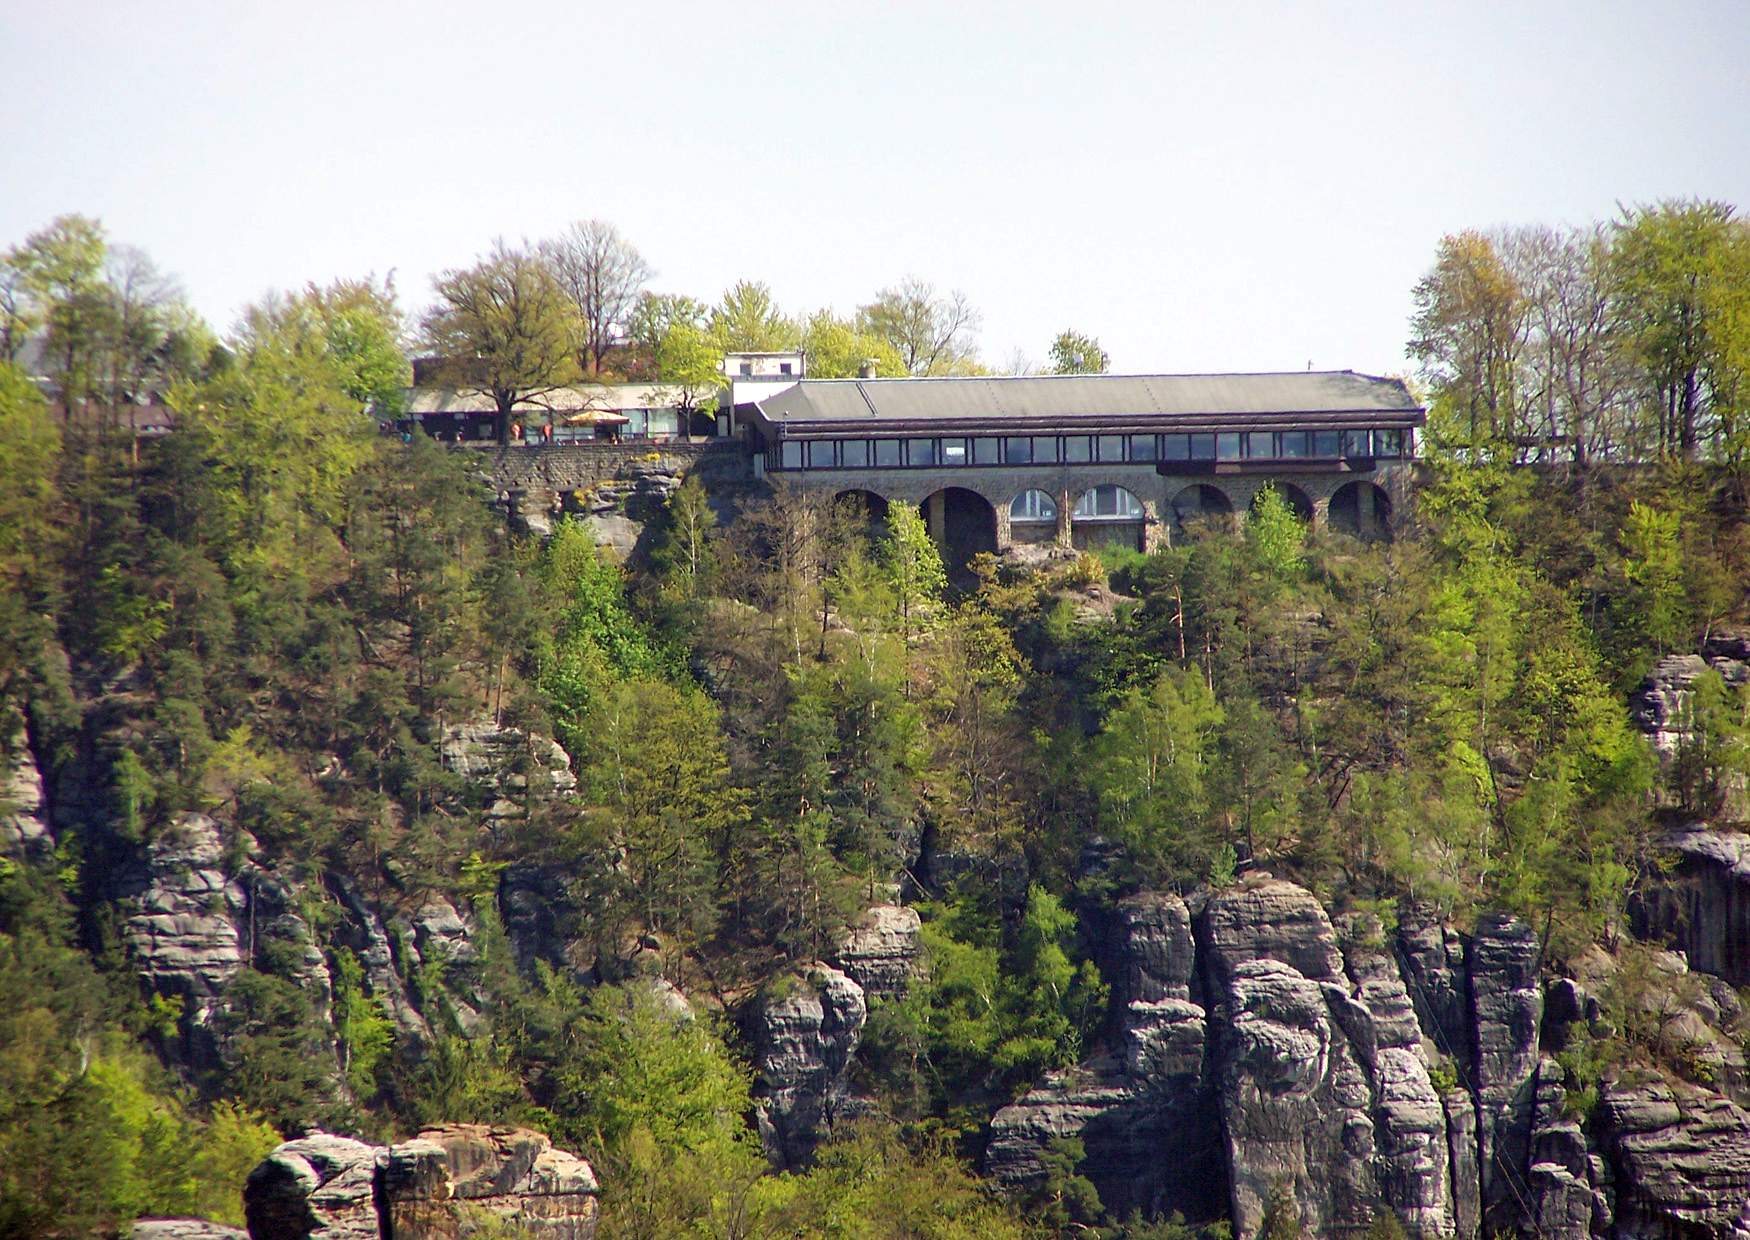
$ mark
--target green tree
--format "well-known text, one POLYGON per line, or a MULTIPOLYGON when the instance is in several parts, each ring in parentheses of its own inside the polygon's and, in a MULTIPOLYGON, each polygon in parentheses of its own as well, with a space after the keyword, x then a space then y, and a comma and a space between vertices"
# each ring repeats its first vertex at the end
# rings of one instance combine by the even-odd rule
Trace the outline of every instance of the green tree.
POLYGON ((977 356, 973 342, 981 317, 961 292, 940 293, 930 283, 911 277, 880 291, 873 301, 859 308, 856 320, 857 331, 886 341, 911 375, 937 375, 974 372, 977 356))
POLYGON ((625 932, 634 926, 673 936, 687 946, 711 930, 717 916, 716 857, 745 817, 743 798, 730 780, 716 706, 700 693, 655 680, 633 679, 607 687, 589 712, 580 778, 587 807, 578 831, 592 865, 586 882, 603 948, 616 951, 625 932))
POLYGON ((1716 201, 1671 201, 1629 209, 1617 224, 1612 253, 1619 281, 1616 304, 1630 347, 1644 377, 1643 388, 1656 428, 1656 442, 1660 454, 1694 460, 1705 437, 1716 431, 1714 377, 1718 372, 1722 324, 1718 311, 1722 303, 1714 290, 1716 277, 1733 269, 1722 260, 1742 226, 1730 205, 1716 201))
POLYGON ((437 375, 461 390, 480 393, 494 401, 496 438, 507 444, 513 413, 521 406, 538 406, 540 398, 573 381, 577 375, 576 356, 580 329, 576 313, 548 264, 530 250, 509 247, 501 238, 474 267, 444 271, 433 281, 438 300, 423 319, 424 344, 443 361, 437 375))
POLYGON ((902 638, 909 647, 917 623, 925 619, 946 588, 947 579, 940 553, 929 533, 919 507, 897 500, 889 504, 886 520, 886 538, 882 548, 889 581, 898 604, 902 638))
POLYGON ((722 351, 778 351, 796 348, 799 342, 799 332, 796 324, 782 314, 777 307, 768 286, 761 282, 742 280, 728 288, 709 314, 709 330, 722 351))
POLYGON ((1131 859, 1149 882, 1176 880, 1193 884, 1205 875, 1216 844, 1204 827, 1210 808, 1208 783, 1216 733, 1225 715, 1202 676, 1194 670, 1167 668, 1146 688, 1129 689, 1108 716, 1089 753, 1088 777, 1101 809, 1102 828, 1127 845, 1131 859))
POLYGON ((809 316, 804 325, 801 344, 806 357, 806 371, 811 378, 851 378, 860 376, 865 366, 872 366, 877 377, 903 376, 909 371, 890 341, 880 336, 859 330, 856 324, 823 309, 809 316))
POLYGON ((1246 538, 1264 569, 1273 578, 1284 582, 1299 576, 1305 566, 1304 546, 1307 529, 1287 500, 1275 486, 1267 484, 1258 492, 1245 523, 1246 538))
POLYGON ((1064 330, 1054 340, 1049 351, 1052 364, 1052 373, 1060 375, 1107 373, 1110 367, 1110 358, 1096 338, 1071 330, 1064 330))

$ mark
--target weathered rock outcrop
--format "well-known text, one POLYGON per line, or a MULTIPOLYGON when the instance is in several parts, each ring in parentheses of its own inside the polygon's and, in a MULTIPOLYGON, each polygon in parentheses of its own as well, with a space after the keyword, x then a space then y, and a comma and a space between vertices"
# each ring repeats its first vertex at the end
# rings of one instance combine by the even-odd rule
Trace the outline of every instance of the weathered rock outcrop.
POLYGON ((835 956, 834 963, 859 986, 867 997, 887 997, 903 995, 917 966, 921 925, 918 913, 912 908, 901 905, 879 905, 868 909, 846 936, 835 956))
POLYGON ((447 1240, 498 1224, 532 1240, 588 1240, 596 1230, 598 1184, 588 1162, 552 1147, 547 1137, 527 1130, 479 1125, 447 1125, 422 1131, 414 1140, 390 1147, 378 1161, 376 1190, 383 1240, 447 1240))
POLYGON ((1538 1040, 1543 1010, 1538 942, 1530 927, 1504 914, 1485 914, 1469 940, 1467 961, 1472 1003, 1474 1055, 1471 1078, 1478 1112, 1478 1140, 1484 1210, 1498 1228, 1525 1225, 1527 1205, 1519 1183, 1526 1162, 1535 1094, 1535 1073, 1539 1058, 1538 1040))
POLYGON ((140 1219, 133 1223, 127 1234, 129 1240, 249 1240, 247 1231, 204 1219, 140 1219))
POLYGON ((337 1135, 317 1132, 279 1146, 250 1173, 244 1188, 245 1215, 251 1240, 303 1240, 317 1236, 325 1240, 377 1240, 380 1231, 374 1193, 377 1160, 382 1148, 337 1135))
MULTIPOLYGON (((985 1165, 994 1178, 1016 1186, 1039 1181, 1051 1141, 1078 1136, 1089 1153, 1081 1172, 1095 1181, 1108 1208, 1230 1218, 1241 1240, 1258 1234, 1273 1198, 1291 1190, 1307 1235, 1359 1237, 1387 1210, 1417 1237, 1541 1234, 1560 1238, 1684 1236, 1750 1239, 1750 1117, 1730 1098, 1687 1083, 1612 1084, 1588 1121, 1577 1109, 1554 1055, 1575 1023, 1608 1033, 1588 972, 1544 984, 1537 936, 1511 917, 1487 916, 1462 935, 1424 910, 1408 910, 1392 935, 1372 916, 1347 916, 1333 925, 1314 896, 1295 885, 1259 877, 1192 901, 1152 894, 1124 901, 1107 922, 1105 959, 1115 1008, 1102 1043, 1082 1066, 1053 1076, 993 1118, 985 1165)), ((1680 957, 1668 962, 1682 1010, 1661 1009, 1668 1031, 1722 1082, 1742 1072, 1731 1051, 1743 1011, 1729 990, 1684 981, 1680 957)))
POLYGON ((1046 1172, 1041 1156, 1055 1139, 1079 1137, 1089 1154, 1082 1172, 1095 1183, 1107 1208, 1120 1217, 1132 1210, 1176 1209, 1194 1218, 1212 1218, 1226 1213, 1226 1174, 1214 1085, 1205 1073, 1206 1011, 1192 996, 1200 992, 1191 914, 1183 900, 1169 893, 1146 893, 1121 901, 1114 918, 1106 968, 1113 979, 1113 1009, 1108 1048, 1074 1069, 1056 1074, 993 1117, 985 1167, 999 1182, 1019 1186, 1037 1182, 1046 1172))
POLYGON ((0 731, 0 855, 18 860, 41 860, 53 850, 53 838, 49 829, 44 783, 22 727, 0 716, 0 728, 11 732, 10 738, 0 731))
POLYGON ((1671 874, 1656 877, 1642 892, 1634 910, 1638 929, 1649 938, 1673 942, 1683 949, 1692 968, 1715 975, 1736 986, 1750 985, 1750 835, 1695 825, 1668 834, 1662 842, 1679 859, 1671 874))
POLYGON ((1681 1082, 1652 1080, 1642 1083, 1622 1082, 1605 1087, 1599 1106, 1607 1144, 1618 1170, 1615 1193, 1617 1234, 1630 1237, 1679 1236, 1750 1238, 1750 1114, 1721 1096, 1681 1082))
POLYGON ((154 993, 183 998, 186 1018, 195 1029, 206 1025, 226 985, 246 963, 244 942, 240 941, 238 926, 248 905, 244 887, 225 874, 223 844, 217 823, 203 814, 184 814, 145 848, 142 870, 133 878, 131 897, 123 897, 122 933, 143 979, 154 993))
POLYGON ((1236 1235, 1255 1235, 1274 1194, 1291 1187, 1305 1227, 1321 1236, 1363 1231, 1387 1208, 1421 1235, 1452 1235, 1455 1228, 1444 1110, 1431 1082, 1418 1024, 1403 981, 1384 949, 1384 934, 1372 919, 1346 924, 1347 959, 1325 910, 1311 894, 1290 882, 1252 881, 1210 900, 1200 930, 1211 994, 1220 996, 1214 1012, 1216 1054, 1236 1235))
POLYGON ((550 793, 565 793, 576 789, 576 779, 565 751, 555 741, 514 728, 503 728, 486 719, 451 726, 445 730, 440 743, 440 756, 444 766, 469 782, 483 787, 492 795, 484 813, 489 824, 521 816, 524 810, 517 802, 528 794, 532 775, 538 788, 550 793))
POLYGON ((251 1173, 244 1190, 245 1208, 251 1240, 452 1240, 478 1233, 497 1234, 507 1228, 536 1240, 589 1240, 596 1228, 598 1184, 588 1162, 552 1147, 546 1136, 523 1129, 458 1123, 426 1129, 412 1140, 384 1148, 320 1132, 280 1146, 251 1173))
POLYGON ((863 1105, 850 1092, 847 1076, 868 1012, 863 990, 846 973, 822 964, 810 966, 803 977, 789 979, 785 990, 762 998, 752 1011, 750 1032, 756 1055, 757 1124, 769 1158, 780 1168, 803 1165, 837 1121, 861 1112, 863 1105))

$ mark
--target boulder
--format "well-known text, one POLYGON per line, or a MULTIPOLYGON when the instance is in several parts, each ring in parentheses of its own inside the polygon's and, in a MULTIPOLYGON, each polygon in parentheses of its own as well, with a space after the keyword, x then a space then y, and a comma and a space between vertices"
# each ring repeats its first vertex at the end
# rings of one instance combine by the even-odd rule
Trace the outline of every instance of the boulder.
POLYGON ((322 1132, 279 1145, 250 1174, 243 1189, 245 1214, 251 1240, 378 1240, 380 1232, 374 1195, 376 1166, 381 1147, 322 1132))
POLYGON ((762 997, 753 1009, 751 1035, 755 1051, 756 1087, 756 1119, 769 1159, 779 1168, 805 1165, 819 1141, 830 1133, 835 1121, 861 1112, 864 1104, 851 1096, 847 1077, 868 1011, 863 991, 846 973, 821 963, 808 967, 804 976, 785 979, 782 989, 762 997))
POLYGON ((917 910, 901 905, 879 905, 867 910, 846 936, 835 956, 835 964, 860 987, 867 997, 890 997, 903 995, 917 966, 921 923, 917 910))
POLYGON ((506 1228, 530 1240, 589 1240, 596 1230, 598 1183, 588 1162, 552 1147, 546 1136, 523 1129, 458 1123, 425 1129, 415 1139, 390 1147, 378 1160, 376 1190, 383 1240, 450 1240, 476 1233, 499 1234, 506 1228))

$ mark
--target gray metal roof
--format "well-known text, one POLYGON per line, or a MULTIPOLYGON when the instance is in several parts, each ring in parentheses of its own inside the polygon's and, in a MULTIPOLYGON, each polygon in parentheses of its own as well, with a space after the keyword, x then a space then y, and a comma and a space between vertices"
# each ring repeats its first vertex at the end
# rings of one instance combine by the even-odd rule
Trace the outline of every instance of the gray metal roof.
POLYGON ((912 421, 1059 421, 1063 419, 1377 413, 1419 418, 1422 410, 1401 380, 1342 371, 1197 375, 1106 375, 815 380, 804 378, 785 391, 757 403, 765 421, 797 429, 809 423, 882 423, 912 421))

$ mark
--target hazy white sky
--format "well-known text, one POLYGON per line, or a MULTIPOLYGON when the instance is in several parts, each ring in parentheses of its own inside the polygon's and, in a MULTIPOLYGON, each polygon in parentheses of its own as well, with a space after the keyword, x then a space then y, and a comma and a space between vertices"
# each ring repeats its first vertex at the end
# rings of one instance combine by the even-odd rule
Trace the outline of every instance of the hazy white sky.
POLYGON ((90 213, 176 274, 216 326, 267 289, 393 269, 408 310, 427 303, 432 271, 469 262, 497 235, 541 237, 582 216, 616 221, 659 271, 656 287, 711 299, 737 277, 765 279, 788 310, 853 306, 907 273, 964 291, 983 312, 982 353, 998 364, 1019 348, 1038 360, 1064 326, 1098 335, 1122 372, 1320 367, 1400 370, 1410 290, 1445 231, 1504 223, 1585 221, 1664 196, 1719 197, 1750 209, 1750 3, 1140 3, 772 4, 245 0, 0 0, 0 246, 66 211, 90 213))

